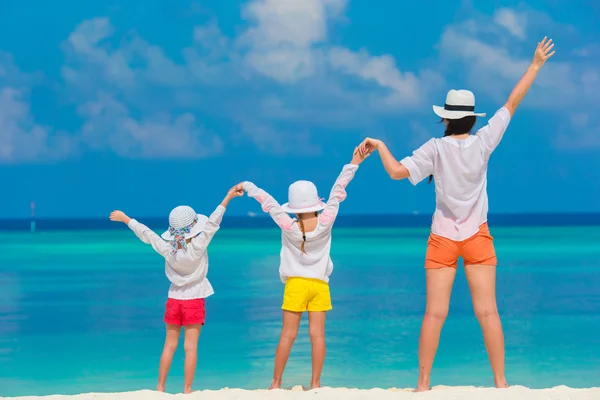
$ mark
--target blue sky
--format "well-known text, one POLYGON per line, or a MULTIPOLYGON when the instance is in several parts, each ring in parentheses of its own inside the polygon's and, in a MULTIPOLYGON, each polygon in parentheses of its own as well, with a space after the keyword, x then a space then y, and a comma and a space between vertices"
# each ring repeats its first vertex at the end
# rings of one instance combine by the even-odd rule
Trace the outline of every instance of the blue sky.
MULTIPOLYGON (((289 184, 298 179, 313 180, 324 197, 352 150, 366 135, 384 139, 399 160, 431 137, 443 135, 430 105, 443 103, 448 89, 468 88, 476 93, 478 109, 491 115, 504 101, 526 68, 538 40, 546 34, 555 40, 557 53, 542 72, 516 114, 503 141, 491 161, 488 176, 491 212, 600 212, 600 113, 600 26, 600 7, 593 0, 572 2, 557 1, 421 2, 379 1, 355 0, 143 1, 139 0, 91 2, 6 0, 0 4, 0 173, 4 189, 0 198, 0 217, 23 217, 29 214, 29 202, 35 199, 39 216, 103 216, 116 207, 138 216, 164 216, 177 204, 189 204, 208 214, 232 184, 250 179, 284 202, 289 184)), ((433 186, 390 181, 376 156, 367 160, 350 186, 343 213, 432 213, 434 203, 433 186)), ((258 212, 258 206, 246 198, 233 204, 230 213, 258 212)))

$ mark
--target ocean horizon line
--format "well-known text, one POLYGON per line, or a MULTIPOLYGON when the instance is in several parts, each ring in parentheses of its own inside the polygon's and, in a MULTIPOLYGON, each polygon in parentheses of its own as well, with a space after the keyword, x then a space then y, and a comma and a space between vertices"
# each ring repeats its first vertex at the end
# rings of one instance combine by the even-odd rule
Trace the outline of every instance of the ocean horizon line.
MULTIPOLYGON (((492 226, 520 227, 553 226, 559 227, 568 226, 600 226, 600 213, 494 213, 489 215, 488 220, 492 226)), ((36 230, 107 230, 118 229, 119 225, 112 222, 106 217, 54 217, 36 218, 0 218, 0 231, 27 231, 31 229, 31 222, 34 221, 36 230)), ((340 214, 336 222, 338 227, 363 227, 382 228, 405 227, 428 227, 431 223, 432 214, 340 214)), ((265 214, 252 214, 250 215, 234 215, 225 217, 220 225, 224 228, 274 228, 271 218, 265 214)), ((164 217, 136 217, 139 221, 153 228, 165 228, 168 219, 164 217)))

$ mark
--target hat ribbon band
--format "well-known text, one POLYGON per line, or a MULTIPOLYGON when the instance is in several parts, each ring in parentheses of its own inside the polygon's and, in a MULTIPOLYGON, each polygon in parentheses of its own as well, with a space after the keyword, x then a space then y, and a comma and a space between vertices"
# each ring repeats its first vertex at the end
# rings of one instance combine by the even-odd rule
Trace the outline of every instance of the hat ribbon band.
POLYGON ((468 111, 473 112, 475 109, 475 107, 473 106, 453 105, 445 104, 444 107, 445 110, 452 111, 468 111))

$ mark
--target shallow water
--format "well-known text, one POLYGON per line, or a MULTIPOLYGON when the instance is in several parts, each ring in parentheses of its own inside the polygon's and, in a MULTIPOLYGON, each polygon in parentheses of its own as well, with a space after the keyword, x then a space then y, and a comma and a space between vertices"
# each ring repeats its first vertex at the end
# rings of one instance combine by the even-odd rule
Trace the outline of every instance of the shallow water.
MULTIPOLYGON (((158 363, 164 337, 162 317, 168 286, 161 258, 125 228, 115 231, 61 231, 35 233, 0 233, 0 396, 132 390, 155 387, 158 363)), ((508 382, 538 388, 563 384, 574 387, 600 386, 600 227, 526 228, 492 227, 500 262, 498 274, 498 299, 506 336, 508 382)), ((327 331, 328 352, 322 383, 329 386, 372 387, 410 387, 416 384, 418 335, 424 304, 424 262, 427 228, 335 228, 332 254, 335 266, 331 286, 334 310, 328 314, 327 331)), ((249 389, 264 387, 270 382, 273 355, 280 328, 282 286, 277 271, 280 234, 276 229, 222 229, 211 244, 209 277, 217 294, 207 299, 207 322, 201 334, 196 388, 240 387, 249 389)), ((433 385, 492 385, 491 373, 479 327, 474 317, 463 269, 459 268, 450 310, 434 367, 433 385)), ((310 347, 305 319, 284 376, 284 386, 307 384, 310 378, 310 347)), ((179 392, 182 387, 183 350, 177 351, 168 384, 168 392, 179 392)))

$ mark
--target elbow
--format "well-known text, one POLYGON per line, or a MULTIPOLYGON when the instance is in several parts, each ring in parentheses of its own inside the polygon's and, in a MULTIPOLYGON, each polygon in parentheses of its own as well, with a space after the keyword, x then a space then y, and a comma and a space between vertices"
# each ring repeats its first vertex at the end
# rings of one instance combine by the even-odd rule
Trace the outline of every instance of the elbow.
POLYGON ((400 164, 399 163, 399 167, 394 169, 394 170, 389 172, 390 177, 394 180, 400 180, 405 179, 409 176, 409 172, 408 171, 405 167, 400 164))
POLYGON ((391 179, 396 180, 401 180, 405 178, 398 172, 395 171, 390 174, 391 179))

